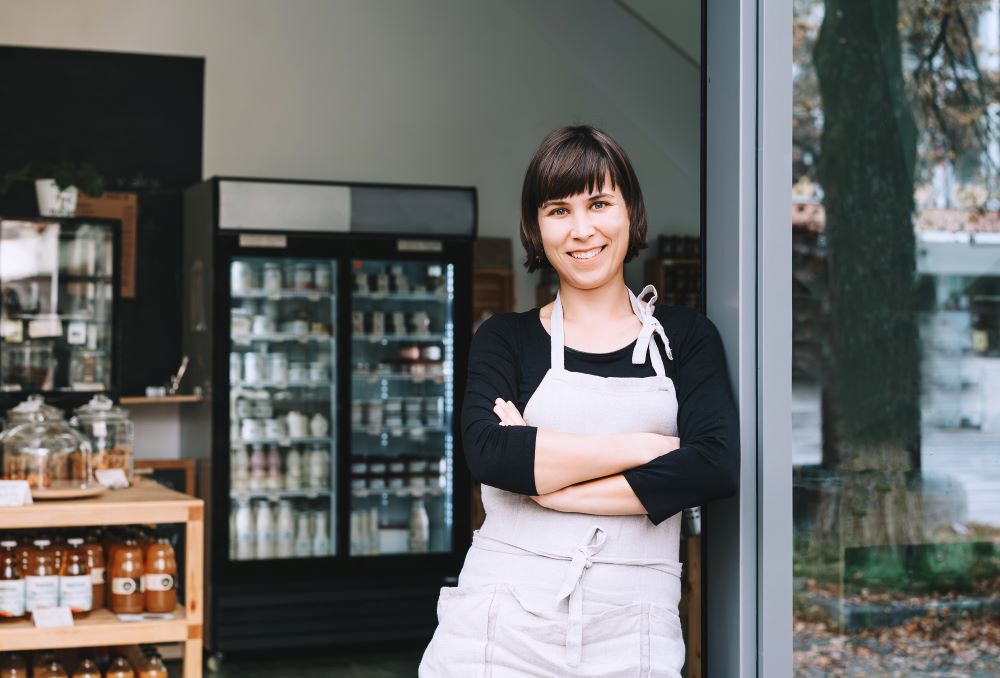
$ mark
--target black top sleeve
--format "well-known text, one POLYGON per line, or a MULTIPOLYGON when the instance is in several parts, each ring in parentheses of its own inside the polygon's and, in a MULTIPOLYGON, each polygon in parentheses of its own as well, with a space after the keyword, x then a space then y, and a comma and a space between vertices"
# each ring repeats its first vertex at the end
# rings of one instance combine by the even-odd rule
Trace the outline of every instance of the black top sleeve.
POLYGON ((627 471, 623 474, 647 512, 652 523, 658 524, 683 509, 735 494, 738 487, 740 461, 739 438, 739 422, 728 376, 723 346, 717 330, 709 319, 690 311, 688 330, 672 349, 676 360, 675 388, 678 395, 678 431, 681 447, 646 464, 627 471))
POLYGON ((507 491, 530 495, 537 494, 534 476, 534 462, 537 427, 527 426, 500 426, 498 418, 493 409, 496 397, 518 403, 518 362, 519 350, 516 341, 517 334, 510 325, 515 318, 509 314, 491 316, 479 328, 473 338, 470 349, 467 384, 461 412, 462 443, 466 460, 472 474, 479 482, 507 491))

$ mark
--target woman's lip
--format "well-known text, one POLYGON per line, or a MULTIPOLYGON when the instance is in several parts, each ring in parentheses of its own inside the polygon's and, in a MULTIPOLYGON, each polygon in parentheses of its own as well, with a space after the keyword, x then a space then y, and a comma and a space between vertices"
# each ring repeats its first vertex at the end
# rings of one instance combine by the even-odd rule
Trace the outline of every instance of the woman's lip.
MULTIPOLYGON (((599 250, 597 254, 590 258, 586 259, 580 259, 572 255, 572 253, 568 253, 569 258, 578 264, 582 265, 586 265, 600 258, 607 246, 608 245, 603 245, 598 248, 599 250)), ((589 251, 595 248, 591 248, 583 251, 589 251)))

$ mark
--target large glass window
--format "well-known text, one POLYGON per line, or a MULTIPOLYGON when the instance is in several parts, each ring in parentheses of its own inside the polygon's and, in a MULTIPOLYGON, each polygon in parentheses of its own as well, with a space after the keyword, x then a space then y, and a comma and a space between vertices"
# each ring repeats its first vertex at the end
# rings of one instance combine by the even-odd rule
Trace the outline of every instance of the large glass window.
POLYGON ((1000 229, 1000 97, 1000 0, 794 0, 793 215, 794 664, 796 676, 857 675, 996 675, 1000 664, 1000 229))

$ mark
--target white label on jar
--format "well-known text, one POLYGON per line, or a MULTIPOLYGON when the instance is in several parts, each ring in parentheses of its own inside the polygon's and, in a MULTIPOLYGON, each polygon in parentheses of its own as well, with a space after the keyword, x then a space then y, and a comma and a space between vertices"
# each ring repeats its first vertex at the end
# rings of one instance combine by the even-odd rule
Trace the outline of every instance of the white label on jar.
POLYGON ((25 576, 25 602, 26 610, 30 612, 40 608, 53 607, 58 606, 59 588, 59 577, 55 575, 49 576, 25 576))
POLYGON ((172 575, 164 573, 155 573, 153 574, 145 574, 142 579, 144 590, 158 592, 169 591, 173 589, 175 585, 175 581, 172 575))
POLYGON ((20 617, 24 615, 25 611, 25 582, 22 578, 17 580, 8 580, 0 581, 0 618, 20 617))
POLYGON ((91 580, 93 585, 99 585, 104 584, 105 580, 105 568, 101 567, 96 567, 91 570, 91 580))
POLYGON ((93 595, 93 583, 90 574, 66 576, 59 577, 59 604, 64 607, 68 607, 77 612, 88 611, 92 609, 93 595))
POLYGON ((113 577, 111 581, 111 592, 115 595, 131 595, 141 591, 138 579, 123 577, 113 577))

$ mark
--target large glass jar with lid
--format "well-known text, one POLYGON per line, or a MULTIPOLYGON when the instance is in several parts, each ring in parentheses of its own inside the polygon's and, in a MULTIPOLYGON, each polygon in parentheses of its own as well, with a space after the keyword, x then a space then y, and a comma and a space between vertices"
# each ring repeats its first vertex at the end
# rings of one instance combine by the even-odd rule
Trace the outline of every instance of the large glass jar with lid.
POLYGON ((24 401, 9 410, 6 415, 5 428, 9 430, 18 424, 51 420, 64 420, 63 411, 45 403, 43 396, 35 394, 30 396, 24 401))
POLYGON ((86 437, 69 426, 65 420, 53 418, 17 424, 3 432, 2 439, 3 461, 3 477, 9 480, 26 480, 33 490, 83 490, 92 485, 91 446, 86 437))
POLYGON ((111 469, 122 469, 130 484, 133 480, 134 468, 133 446, 134 438, 133 424, 127 410, 114 405, 111 399, 102 394, 95 396, 85 405, 75 410, 70 422, 72 426, 89 438, 93 451, 92 463, 94 470, 111 469))

